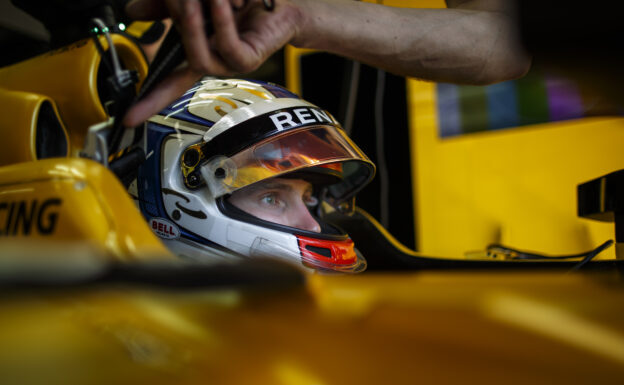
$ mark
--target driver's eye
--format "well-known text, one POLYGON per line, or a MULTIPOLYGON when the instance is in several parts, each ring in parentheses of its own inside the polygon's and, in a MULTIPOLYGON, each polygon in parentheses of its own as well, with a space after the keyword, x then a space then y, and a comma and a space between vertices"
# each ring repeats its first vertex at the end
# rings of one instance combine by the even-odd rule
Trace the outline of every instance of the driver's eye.
POLYGON ((313 196, 309 196, 304 198, 304 202, 307 207, 315 207, 318 203, 319 202, 317 198, 313 196))
POLYGON ((266 195, 261 198, 261 201, 266 204, 270 205, 274 205, 278 202, 277 201, 276 197, 272 194, 268 195, 266 195))

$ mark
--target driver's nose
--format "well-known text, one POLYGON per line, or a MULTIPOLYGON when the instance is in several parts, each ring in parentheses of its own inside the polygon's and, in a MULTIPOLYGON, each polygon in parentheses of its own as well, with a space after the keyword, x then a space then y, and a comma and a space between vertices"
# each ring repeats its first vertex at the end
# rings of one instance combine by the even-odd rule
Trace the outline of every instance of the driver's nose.
POLYGON ((320 233, 321 229, 320 225, 314 218, 311 214, 307 206, 301 201, 296 204, 289 216, 291 220, 291 226, 304 230, 320 233))

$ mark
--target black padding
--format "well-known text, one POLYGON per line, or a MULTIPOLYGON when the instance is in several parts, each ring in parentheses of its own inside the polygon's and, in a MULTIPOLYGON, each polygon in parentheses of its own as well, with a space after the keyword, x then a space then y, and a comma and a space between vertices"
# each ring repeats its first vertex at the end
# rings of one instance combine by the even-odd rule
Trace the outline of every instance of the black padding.
POLYGON ((109 285, 121 285, 133 287, 152 287, 158 289, 177 290, 200 289, 218 289, 227 288, 259 290, 268 289, 291 289, 303 286, 305 278, 300 268, 290 264, 269 259, 249 259, 234 263, 223 263, 212 265, 197 263, 186 263, 179 260, 124 263, 110 262, 81 271, 79 269, 67 275, 59 274, 51 278, 50 272, 37 269, 30 271, 25 269, 18 274, 0 276, 0 286, 1 290, 60 289, 109 285))
POLYGON ((37 159, 41 159, 55 157, 63 157, 67 156, 68 150, 68 145, 64 130, 50 102, 44 101, 40 108, 37 120, 36 135, 36 151, 37 159))
MULTIPOLYGON (((339 226, 346 231, 354 242, 356 247, 363 255, 367 261, 368 265, 367 271, 410 270, 503 270, 511 269, 518 270, 524 269, 537 270, 546 269, 550 270, 557 269, 567 271, 574 268, 581 261, 530 261, 522 260, 516 261, 462 260, 416 256, 404 252, 398 248, 362 213, 356 210, 354 214, 349 216, 335 212, 325 217, 326 221, 339 226)), ((582 270, 624 270, 624 260, 600 260, 585 264, 582 270)))
POLYGON ((152 44, 158 41, 164 35, 165 31, 165 26, 163 22, 158 20, 153 22, 151 26, 137 39, 140 44, 152 44))

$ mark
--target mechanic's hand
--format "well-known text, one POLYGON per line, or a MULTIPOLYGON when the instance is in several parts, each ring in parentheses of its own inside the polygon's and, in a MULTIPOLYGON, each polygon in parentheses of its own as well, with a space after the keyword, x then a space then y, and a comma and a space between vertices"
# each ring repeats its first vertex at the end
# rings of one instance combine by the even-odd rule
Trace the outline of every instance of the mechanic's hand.
POLYGON ((295 5, 288 0, 275 1, 275 9, 271 12, 266 10, 261 0, 134 0, 126 5, 126 12, 130 18, 141 20, 155 20, 171 17, 180 34, 186 52, 187 62, 178 68, 141 101, 130 109, 123 120, 126 127, 134 127, 161 110, 185 92, 203 75, 228 76, 239 73, 248 73, 259 67, 267 58, 286 44, 295 36, 301 17, 295 5), (209 38, 205 35, 202 7, 209 7, 215 33, 209 38))

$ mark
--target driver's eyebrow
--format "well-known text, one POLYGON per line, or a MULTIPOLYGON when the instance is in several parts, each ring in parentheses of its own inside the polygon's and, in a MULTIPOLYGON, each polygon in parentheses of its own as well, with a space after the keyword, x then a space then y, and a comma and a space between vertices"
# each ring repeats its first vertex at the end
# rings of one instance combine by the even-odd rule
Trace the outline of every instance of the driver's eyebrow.
POLYGON ((293 187, 287 184, 275 181, 266 181, 268 182, 263 182, 255 184, 248 186, 249 192, 254 192, 260 190, 280 190, 291 191, 293 187))

